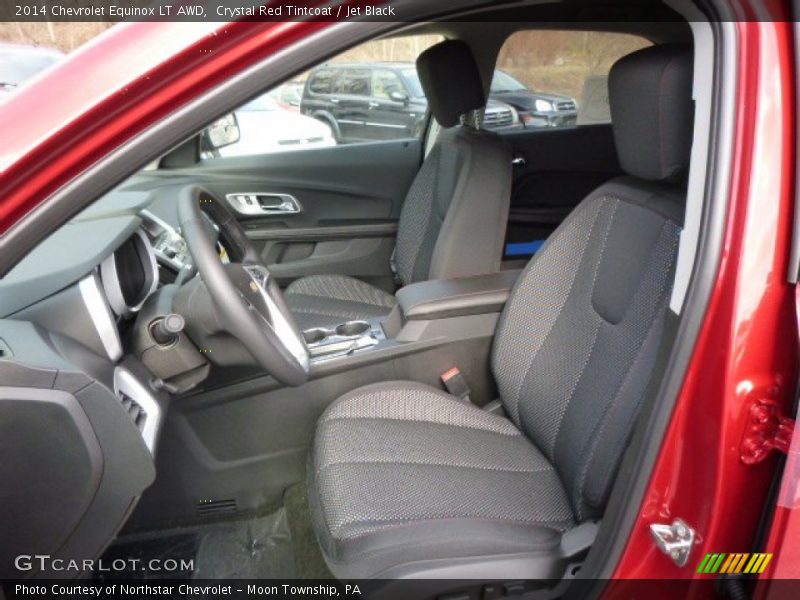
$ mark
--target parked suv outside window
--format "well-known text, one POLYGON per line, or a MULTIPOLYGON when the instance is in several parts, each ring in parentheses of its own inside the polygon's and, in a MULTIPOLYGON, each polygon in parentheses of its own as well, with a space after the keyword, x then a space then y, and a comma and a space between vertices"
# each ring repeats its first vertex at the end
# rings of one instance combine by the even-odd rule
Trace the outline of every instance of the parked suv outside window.
POLYGON ((500 70, 495 70, 490 89, 490 99, 501 101, 514 107, 518 112, 521 120, 526 127, 562 127, 576 125, 578 112, 576 100, 568 96, 549 93, 533 92, 522 83, 510 75, 500 70))
MULTIPOLYGON (((427 103, 413 63, 388 62, 382 63, 329 64, 318 67, 308 75, 300 105, 301 113, 318 119, 330 125, 339 143, 420 137, 427 115, 427 103)), ((490 97, 484 116, 484 127, 496 131, 508 131, 523 128, 517 110, 509 104, 490 97)))

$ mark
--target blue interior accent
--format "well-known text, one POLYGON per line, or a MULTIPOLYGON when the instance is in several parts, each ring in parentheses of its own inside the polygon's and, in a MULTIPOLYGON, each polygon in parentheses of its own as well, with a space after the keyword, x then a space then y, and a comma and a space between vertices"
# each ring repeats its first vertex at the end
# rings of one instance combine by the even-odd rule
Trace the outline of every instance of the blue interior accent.
POLYGON ((511 243, 506 245, 505 252, 505 256, 533 256, 541 247, 545 240, 535 240, 527 242, 511 243))

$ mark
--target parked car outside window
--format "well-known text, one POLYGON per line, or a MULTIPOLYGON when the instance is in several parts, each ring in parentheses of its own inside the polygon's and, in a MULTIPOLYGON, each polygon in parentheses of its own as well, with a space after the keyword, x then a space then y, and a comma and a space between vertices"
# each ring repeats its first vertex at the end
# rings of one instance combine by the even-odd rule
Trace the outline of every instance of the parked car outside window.
POLYGON ((282 108, 294 111, 298 113, 304 85, 304 81, 291 81, 277 87, 268 92, 269 96, 278 102, 282 108))
MULTIPOLYGON (((301 113, 329 124, 340 143, 420 137, 427 119, 427 100, 423 93, 414 64, 402 62, 369 63, 325 65, 313 70, 308 78, 300 104, 301 113)), ((492 97, 487 104, 484 119, 484 127, 491 130, 508 131, 522 128, 520 120, 515 107, 492 97)))
POLYGON ((535 92, 529 89, 523 84, 510 75, 500 70, 495 70, 490 89, 490 98, 511 105, 518 111, 520 118, 526 127, 558 127, 576 125, 578 112, 576 100, 568 96, 535 92))
POLYGON ((239 142, 218 149, 214 153, 204 152, 204 158, 264 154, 333 146, 335 142, 330 127, 319 121, 283 107, 269 94, 264 94, 239 108, 235 113, 240 132, 239 142))

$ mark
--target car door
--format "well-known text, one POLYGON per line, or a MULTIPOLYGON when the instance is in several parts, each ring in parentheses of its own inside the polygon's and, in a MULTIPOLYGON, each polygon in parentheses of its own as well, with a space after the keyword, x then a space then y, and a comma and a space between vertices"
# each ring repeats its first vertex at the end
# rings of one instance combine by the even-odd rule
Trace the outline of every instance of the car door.
POLYGON ((280 140, 261 140, 258 151, 238 152, 235 146, 247 140, 246 132, 232 145, 200 156, 191 141, 162 159, 158 168, 142 172, 130 183, 139 189, 151 190, 156 199, 152 206, 162 218, 176 223, 175 198, 177 190, 190 183, 202 184, 226 201, 276 279, 283 287, 299 277, 318 274, 338 274, 352 276, 393 293, 395 286, 391 265, 399 216, 406 194, 422 163, 422 128, 387 139, 376 139, 362 131, 369 107, 373 67, 391 59, 412 66, 420 52, 442 39, 438 36, 406 36, 392 43, 368 42, 292 78, 303 89, 299 113, 286 110, 279 117, 280 125, 260 127, 258 138, 280 135, 280 140), (294 132, 288 125, 292 122, 299 123, 294 132), (316 134, 321 126, 328 135, 316 134))
POLYGON ((163 160, 161 168, 140 173, 129 184, 140 190, 151 190, 156 198, 152 208, 162 218, 177 224, 175 197, 178 189, 190 183, 199 183, 226 201, 275 277, 284 286, 300 276, 325 273, 335 273, 356 277, 391 292, 394 285, 390 264, 396 236, 397 222, 406 193, 421 163, 421 142, 416 139, 340 145, 249 156, 227 156, 207 158, 191 164, 175 166, 163 160))
POLYGON ((512 149, 512 191, 504 257, 508 261, 527 261, 541 246, 547 238, 580 202, 602 183, 621 174, 610 124, 536 130, 529 129, 502 135, 512 149))

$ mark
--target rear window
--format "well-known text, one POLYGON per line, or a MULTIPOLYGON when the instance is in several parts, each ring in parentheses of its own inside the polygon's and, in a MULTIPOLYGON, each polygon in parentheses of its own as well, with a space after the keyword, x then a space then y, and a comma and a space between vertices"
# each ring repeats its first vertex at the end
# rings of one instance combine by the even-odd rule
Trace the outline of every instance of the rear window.
POLYGON ((309 89, 312 93, 319 94, 327 94, 332 93, 335 71, 332 69, 320 69, 313 74, 309 83, 309 89))
POLYGON ((371 71, 368 69, 342 69, 334 87, 334 93, 346 95, 351 95, 368 96, 370 93, 370 85, 371 71))

